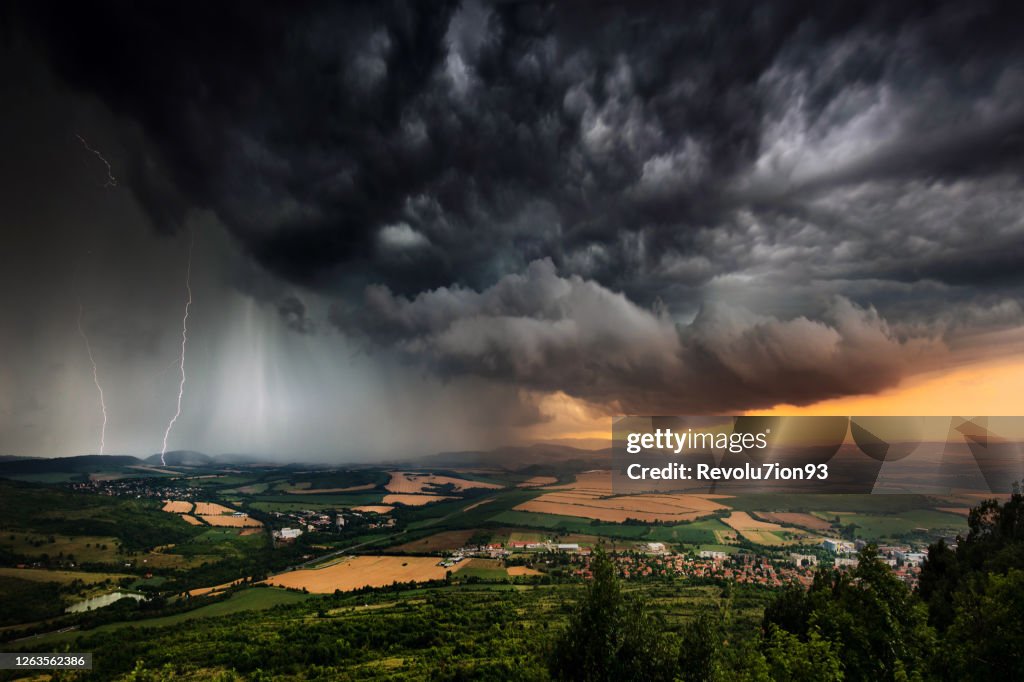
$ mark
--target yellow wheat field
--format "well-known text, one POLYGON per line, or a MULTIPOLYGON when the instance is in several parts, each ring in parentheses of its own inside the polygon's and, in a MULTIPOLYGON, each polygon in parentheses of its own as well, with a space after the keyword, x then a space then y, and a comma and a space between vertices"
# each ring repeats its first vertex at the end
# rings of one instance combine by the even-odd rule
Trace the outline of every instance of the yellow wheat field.
POLYGON ((200 515, 201 519, 211 526, 226 527, 261 527, 262 523, 258 520, 247 517, 224 515, 200 515))
POLYGON ((614 508, 599 506, 552 501, 544 501, 542 497, 516 506, 513 510, 584 518, 617 523, 621 523, 629 519, 648 522, 659 521, 680 522, 691 521, 706 516, 708 512, 649 512, 633 508, 614 508))
POLYGON ((776 532, 785 532, 785 528, 777 524, 758 520, 753 518, 747 512, 734 512, 721 520, 745 538, 756 544, 771 546, 787 544, 776 532))
POLYGON ((722 519, 722 521, 737 531, 751 530, 760 531, 784 531, 785 529, 778 524, 759 520, 753 518, 746 512, 737 511, 722 519))
POLYGON ((389 494, 384 496, 382 502, 386 505, 400 504, 408 506, 422 506, 434 502, 442 501, 457 498, 445 496, 424 494, 389 494))
POLYGON ((234 513, 235 510, 225 506, 216 503, 202 502, 195 502, 195 514, 204 516, 207 515, 230 514, 234 513))
POLYGON ((829 522, 807 513, 789 512, 754 512, 755 517, 764 521, 795 526, 819 532, 827 532, 832 528, 829 522))
POLYGON ((503 487, 497 484, 461 479, 452 477, 396 471, 391 473, 391 479, 385 488, 392 493, 416 493, 431 492, 431 487, 451 484, 456 492, 460 492, 470 489, 499 489, 503 487))
POLYGON ((557 483, 557 478, 550 476, 535 476, 517 484, 517 487, 536 487, 550 485, 557 483))
POLYGON ((649 522, 657 521, 682 522, 695 520, 725 507, 710 496, 675 494, 610 495, 611 483, 610 472, 587 472, 580 475, 572 485, 545 488, 550 491, 539 497, 516 506, 514 510, 587 518, 620 523, 630 519, 649 522))
POLYGON ((526 566, 513 566, 507 568, 507 573, 511 576, 527 576, 542 575, 541 572, 526 566))
POLYGON ((612 494, 612 475, 610 470, 593 470, 578 474, 575 481, 572 483, 549 487, 548 489, 586 491, 602 495, 608 495, 612 494))
POLYGON ((331 593, 336 590, 347 591, 369 586, 380 587, 389 585, 395 582, 424 581, 444 578, 448 569, 437 565, 440 559, 433 557, 359 556, 355 556, 324 568, 297 570, 270 577, 266 582, 275 586, 305 589, 315 593, 331 593))

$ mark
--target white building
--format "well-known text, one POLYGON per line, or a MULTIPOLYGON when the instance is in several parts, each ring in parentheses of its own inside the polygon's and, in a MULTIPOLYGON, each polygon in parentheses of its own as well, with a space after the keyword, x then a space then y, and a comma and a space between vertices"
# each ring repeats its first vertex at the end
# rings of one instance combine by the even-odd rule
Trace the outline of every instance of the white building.
POLYGON ((904 565, 909 566, 921 566, 927 558, 927 554, 919 552, 912 552, 910 553, 905 553, 902 558, 904 565))
POLYGON ((790 553, 789 558, 797 567, 810 566, 817 566, 818 560, 816 556, 796 553, 790 553))
POLYGON ((853 554, 856 550, 856 545, 852 542, 843 540, 831 539, 824 539, 821 545, 827 550, 835 554, 853 554))
POLYGON ((728 557, 728 553, 723 551, 703 550, 699 552, 699 557, 702 558, 716 560, 722 560, 728 557))
POLYGON ((283 539, 294 539, 302 535, 303 531, 297 528, 284 528, 279 531, 276 531, 275 534, 278 538, 283 539))

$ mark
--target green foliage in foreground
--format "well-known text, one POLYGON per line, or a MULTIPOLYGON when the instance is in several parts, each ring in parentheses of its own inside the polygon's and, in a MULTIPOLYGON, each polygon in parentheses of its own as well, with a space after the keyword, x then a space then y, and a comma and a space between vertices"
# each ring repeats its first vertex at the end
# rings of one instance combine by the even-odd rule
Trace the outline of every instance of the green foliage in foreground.
POLYGON ((608 682, 623 680, 703 682, 709 680, 843 680, 839 649, 814 629, 806 641, 773 625, 763 639, 755 631, 735 629, 732 615, 732 589, 725 589, 721 602, 707 609, 677 632, 667 630, 663 619, 643 599, 623 592, 611 559, 598 548, 592 564, 594 578, 570 617, 568 626, 556 637, 549 659, 549 671, 555 679, 588 682, 608 682))
POLYGON ((671 681, 674 677, 673 654, 669 639, 661 634, 664 626, 639 599, 624 593, 616 575, 615 564, 599 547, 592 562, 594 578, 588 585, 585 594, 575 609, 568 626, 555 643, 550 669, 560 679, 584 681, 638 679, 671 681))
MULTIPOLYGON (((268 588, 248 588, 224 602, 175 616, 108 625, 89 631, 75 631, 5 646, 26 651, 42 646, 48 650, 93 651, 97 662, 95 670, 81 679, 127 679, 139 667, 137 679, 210 679, 228 670, 244 679, 318 679, 341 680, 504 679, 543 680, 549 678, 547 654, 584 588, 581 584, 531 587, 502 584, 392 590, 332 596, 309 596, 301 603, 262 610, 216 614, 215 610, 228 610, 253 594, 282 593, 268 588)), ((674 583, 642 585, 626 584, 621 587, 626 599, 642 601, 652 616, 671 633, 677 633, 687 621, 720 601, 721 588, 674 583)), ((759 588, 738 586, 731 591, 733 636, 754 631, 771 593, 759 588)))
MULTIPOLYGON (((764 625, 767 632, 784 631, 805 645, 824 640, 839 654, 842 675, 848 680, 969 680, 1024 679, 1024 633, 1020 626, 1024 603, 1024 498, 1017 489, 1007 502, 987 501, 971 511, 967 536, 961 539, 954 552, 941 541, 929 549, 929 559, 922 569, 919 592, 913 594, 877 559, 871 545, 862 554, 858 568, 845 576, 824 570, 808 592, 798 589, 783 591, 765 611, 764 625)), ((812 679, 805 677, 784 677, 780 679, 812 679)))
POLYGON ((942 635, 941 666, 950 679, 973 680, 1008 679, 1024 679, 1024 630, 1021 625, 1024 608, 1024 498, 1018 486, 1008 502, 987 501, 970 511, 968 534, 953 551, 942 542, 932 546, 921 576, 920 595, 928 605, 930 621, 942 635))
MULTIPOLYGON (((765 630, 782 639, 809 645, 826 646, 838 654, 845 680, 895 680, 932 679, 932 655, 935 650, 935 631, 927 625, 927 611, 924 605, 878 558, 874 547, 870 546, 861 552, 859 566, 848 574, 825 570, 818 573, 809 592, 796 588, 785 591, 765 610, 765 630)), ((833 676, 816 679, 839 679, 833 676)))
POLYGON ((842 573, 823 568, 808 591, 797 586, 781 591, 765 610, 761 631, 730 635, 729 600, 703 612, 675 635, 666 633, 659 618, 640 600, 623 595, 611 560, 598 550, 592 564, 594 578, 553 648, 549 669, 556 678, 592 682, 611 680, 851 680, 864 681, 1024 679, 1024 636, 1019 615, 1024 611, 1024 497, 1017 490, 1005 504, 989 500, 970 512, 970 531, 954 552, 941 543, 932 547, 921 577, 921 594, 915 594, 882 563, 874 546, 865 547, 854 570, 842 573))

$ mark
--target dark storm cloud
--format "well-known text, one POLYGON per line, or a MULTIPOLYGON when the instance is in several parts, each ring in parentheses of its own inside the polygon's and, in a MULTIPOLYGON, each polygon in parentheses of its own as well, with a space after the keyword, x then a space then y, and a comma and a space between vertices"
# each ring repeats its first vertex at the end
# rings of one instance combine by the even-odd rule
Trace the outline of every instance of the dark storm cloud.
POLYGON ((277 306, 278 313, 288 328, 299 333, 312 333, 315 329, 315 323, 308 318, 306 306, 299 298, 293 295, 289 295, 278 301, 277 306))
MULTIPOLYGON (((214 209, 252 254, 267 267, 296 281, 323 281, 339 270, 358 280, 380 280, 407 292, 457 281, 483 285, 537 257, 550 256, 568 268, 595 244, 610 251, 593 273, 607 282, 635 270, 616 242, 621 232, 645 230, 656 249, 691 250, 694 227, 718 223, 737 206, 724 189, 756 159, 773 97, 787 89, 765 87, 766 74, 821 67, 821 56, 849 41, 856 44, 801 95, 808 117, 820 116, 850 88, 870 86, 891 77, 908 90, 935 76, 961 86, 960 68, 982 69, 974 88, 995 77, 1011 36, 991 12, 911 7, 817 9, 816 4, 740 5, 676 8, 664 5, 591 8, 518 3, 491 6, 388 3, 334 7, 311 5, 291 14, 276 6, 175 4, 155 8, 120 4, 28 11, 59 71, 74 85, 98 93, 119 112, 139 120, 154 140, 176 186, 156 187, 151 159, 136 159, 131 186, 163 230, 182 220, 182 200, 214 209), (380 244, 379 231, 394 223, 405 223, 423 239, 393 249, 380 244), (892 47, 912 43, 915 73, 894 72, 892 47), (967 22, 978 38, 951 40, 948 31, 967 22)), ((897 147, 878 161, 855 163, 805 183, 845 182, 884 173, 991 168, 968 133, 961 146, 919 160, 897 147)), ((987 143, 991 147, 1021 128, 1016 118, 987 143)))
MULTIPOLYGON (((971 312, 970 305, 1019 312, 1020 278, 1015 256, 1024 240, 1024 44, 1019 39, 1020 5, 1008 3, 575 3, 395 3, 333 5, 209 4, 27 6, 19 14, 61 77, 74 88, 98 95, 118 114, 139 124, 148 142, 133 157, 127 182, 159 231, 172 231, 193 208, 211 208, 255 262, 281 278, 338 299, 332 319, 345 333, 394 348, 442 373, 478 375, 630 407, 699 409, 677 385, 702 385, 710 409, 734 409, 878 390, 912 369, 914 352, 950 329, 938 311, 952 300, 965 307, 961 318, 1019 325, 1020 319, 971 312), (595 325, 604 305, 610 326, 595 325)), ((286 324, 305 332, 311 324, 300 300, 278 298, 279 287, 252 286, 272 293, 286 324)))
POLYGON ((559 277, 550 259, 531 263, 523 274, 507 276, 481 292, 458 287, 437 289, 410 299, 394 295, 384 287, 371 287, 360 304, 334 310, 333 321, 341 327, 372 335, 373 341, 391 343, 416 361, 427 361, 441 374, 485 376, 539 391, 561 391, 591 402, 615 406, 626 413, 693 412, 729 412, 790 402, 799 404, 852 393, 872 393, 895 382, 908 362, 920 362, 936 352, 925 340, 900 341, 873 309, 862 309, 841 297, 831 302, 824 322, 801 317, 784 321, 725 307, 705 308, 690 325, 678 326, 666 317, 638 307, 625 297, 578 277, 559 277))

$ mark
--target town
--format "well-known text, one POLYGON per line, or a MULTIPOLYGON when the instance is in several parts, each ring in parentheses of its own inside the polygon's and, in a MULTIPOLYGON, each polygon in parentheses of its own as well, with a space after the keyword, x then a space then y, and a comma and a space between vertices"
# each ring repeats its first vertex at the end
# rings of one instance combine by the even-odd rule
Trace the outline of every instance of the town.
MULTIPOLYGON (((857 553, 868 545, 863 541, 848 542, 828 539, 803 553, 763 552, 741 549, 731 553, 719 550, 698 550, 686 552, 672 552, 661 542, 638 543, 634 549, 610 552, 624 579, 670 578, 719 580, 776 587, 795 582, 807 587, 812 583, 815 572, 822 566, 829 565, 838 570, 850 570, 858 565, 857 553)), ((438 562, 439 566, 450 568, 469 558, 502 559, 508 564, 529 565, 544 572, 559 573, 559 567, 566 567, 568 575, 585 579, 592 577, 590 569, 591 548, 574 543, 560 543, 548 540, 541 542, 515 542, 466 546, 450 552, 438 562)), ((916 550, 910 545, 878 545, 879 560, 892 568, 893 573, 912 588, 916 587, 921 567, 927 557, 926 552, 916 550)))

